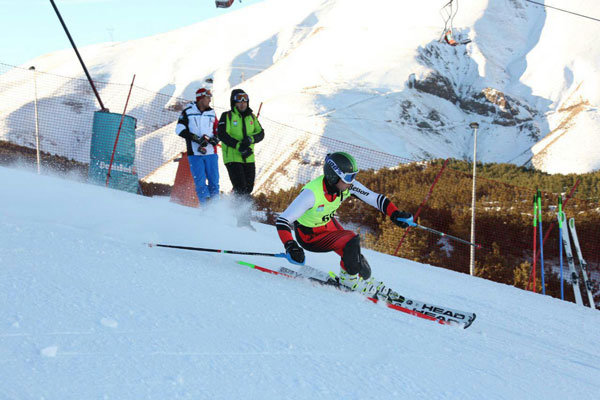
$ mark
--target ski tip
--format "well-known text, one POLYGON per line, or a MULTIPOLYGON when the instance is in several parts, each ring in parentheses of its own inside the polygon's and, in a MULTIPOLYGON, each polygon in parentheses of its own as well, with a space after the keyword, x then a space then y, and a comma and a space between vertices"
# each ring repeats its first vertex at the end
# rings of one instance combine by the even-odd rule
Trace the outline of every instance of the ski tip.
POLYGON ((470 318, 468 322, 464 325, 463 329, 466 329, 471 326, 471 325, 474 321, 476 319, 476 315, 474 312, 472 318, 470 318))
POLYGON ((240 260, 236 261, 236 263, 242 265, 247 266, 253 268, 255 267, 255 265, 244 261, 238 261, 240 260))
POLYGON ((153 247, 156 245, 153 243, 143 243, 149 247, 153 247))

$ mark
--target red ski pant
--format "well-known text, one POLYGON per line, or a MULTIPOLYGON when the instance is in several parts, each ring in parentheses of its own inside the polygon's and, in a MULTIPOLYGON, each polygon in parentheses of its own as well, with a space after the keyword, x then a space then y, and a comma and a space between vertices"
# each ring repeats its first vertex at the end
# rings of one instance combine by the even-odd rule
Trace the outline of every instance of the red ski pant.
MULTIPOLYGON (((301 226, 297 226, 295 230, 297 240, 304 249, 314 252, 326 252, 333 251, 339 255, 343 256, 345 246, 350 240, 356 236, 355 232, 343 228, 335 218, 332 218, 326 225, 313 228, 309 228, 301 226)), ((343 269, 343 261, 341 265, 343 269)))

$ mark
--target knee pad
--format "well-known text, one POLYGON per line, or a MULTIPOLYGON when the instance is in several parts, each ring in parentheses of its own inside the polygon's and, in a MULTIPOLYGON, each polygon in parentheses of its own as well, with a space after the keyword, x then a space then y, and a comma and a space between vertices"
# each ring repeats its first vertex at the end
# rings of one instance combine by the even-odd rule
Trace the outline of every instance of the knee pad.
POLYGON ((348 241, 344 248, 342 259, 344 268, 348 274, 354 275, 358 273, 363 279, 368 279, 371 275, 371 269, 368 263, 364 257, 360 252, 360 237, 357 235, 348 241))

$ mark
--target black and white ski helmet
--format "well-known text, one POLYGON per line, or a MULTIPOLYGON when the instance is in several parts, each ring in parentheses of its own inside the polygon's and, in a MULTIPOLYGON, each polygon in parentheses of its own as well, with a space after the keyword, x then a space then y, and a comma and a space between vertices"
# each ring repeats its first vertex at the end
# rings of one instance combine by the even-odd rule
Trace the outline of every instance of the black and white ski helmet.
POLYGON ((337 152, 328 154, 325 160, 323 169, 325 178, 329 184, 334 185, 341 179, 346 183, 351 184, 354 180, 356 175, 359 171, 356 161, 350 154, 343 152, 337 152))

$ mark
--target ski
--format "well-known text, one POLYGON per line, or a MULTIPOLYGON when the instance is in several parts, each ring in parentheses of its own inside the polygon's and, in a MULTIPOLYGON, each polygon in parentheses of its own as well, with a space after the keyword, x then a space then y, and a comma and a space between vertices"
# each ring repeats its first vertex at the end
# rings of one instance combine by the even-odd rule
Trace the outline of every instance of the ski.
POLYGON ((584 260, 576 231, 575 222, 574 218, 570 218, 568 221, 568 225, 571 235, 576 252, 578 256, 580 266, 582 275, 583 283, 588 295, 589 307, 595 309, 595 303, 593 298, 592 287, 591 281, 588 279, 587 270, 587 262, 584 260))
MULTIPOLYGON (((365 296, 366 299, 374 303, 382 302, 388 308, 445 325, 451 325, 460 326, 465 329, 471 325, 476 318, 476 314, 447 308, 401 296, 397 299, 393 300, 383 300, 376 297, 371 297, 365 296)), ((289 278, 297 278, 306 279, 317 284, 325 286, 332 286, 340 290, 347 292, 355 292, 348 288, 342 285, 327 273, 307 265, 301 266, 297 270, 286 267, 281 267, 274 269, 267 268, 243 261, 237 261, 237 263, 263 272, 289 278)))
POLYGON ((569 231, 566 226, 566 217, 564 212, 559 212, 557 218, 558 216, 559 224, 563 227, 562 232, 562 243, 564 247, 567 260, 569 267, 571 281, 575 297, 576 304, 583 305, 583 302, 579 285, 579 277, 576 271, 569 236, 569 231))

